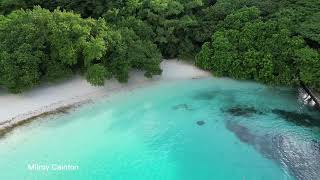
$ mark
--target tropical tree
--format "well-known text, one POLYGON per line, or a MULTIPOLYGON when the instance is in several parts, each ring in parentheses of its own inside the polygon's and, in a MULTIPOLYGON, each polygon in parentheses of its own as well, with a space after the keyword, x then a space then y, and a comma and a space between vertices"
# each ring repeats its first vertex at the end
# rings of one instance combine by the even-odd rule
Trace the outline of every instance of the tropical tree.
POLYGON ((241 9, 227 16, 224 21, 219 24, 218 31, 213 34, 211 41, 204 44, 201 51, 196 58, 196 64, 202 68, 210 70, 215 74, 219 76, 229 76, 238 79, 245 79, 254 80, 268 84, 277 85, 286 85, 293 86, 297 85, 302 81, 307 83, 312 86, 318 87, 319 81, 315 80, 320 78, 319 73, 314 70, 307 71, 310 66, 319 67, 319 59, 318 52, 307 47, 304 42, 303 38, 298 36, 294 36, 282 21, 269 20, 265 21, 262 20, 259 9, 253 7, 241 9))

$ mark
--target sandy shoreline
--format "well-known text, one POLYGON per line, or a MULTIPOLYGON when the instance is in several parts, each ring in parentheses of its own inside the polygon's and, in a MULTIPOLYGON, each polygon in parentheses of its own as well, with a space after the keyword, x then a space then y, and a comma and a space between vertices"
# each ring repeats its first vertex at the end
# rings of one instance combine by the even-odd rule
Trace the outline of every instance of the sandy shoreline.
POLYGON ((59 108, 75 106, 92 101, 93 99, 105 96, 110 96, 120 91, 129 91, 136 88, 155 83, 163 81, 167 81, 183 79, 192 79, 196 78, 209 77, 210 73, 204 71, 197 68, 193 65, 182 61, 174 60, 165 60, 161 63, 161 67, 163 70, 163 75, 149 79, 145 78, 142 72, 131 72, 129 82, 126 84, 121 84, 114 80, 107 80, 104 87, 95 87, 90 85, 83 77, 77 76, 71 79, 61 83, 52 85, 43 85, 28 92, 22 94, 16 95, 0 91, 0 129, 9 128, 29 119, 44 114, 57 111, 59 108))

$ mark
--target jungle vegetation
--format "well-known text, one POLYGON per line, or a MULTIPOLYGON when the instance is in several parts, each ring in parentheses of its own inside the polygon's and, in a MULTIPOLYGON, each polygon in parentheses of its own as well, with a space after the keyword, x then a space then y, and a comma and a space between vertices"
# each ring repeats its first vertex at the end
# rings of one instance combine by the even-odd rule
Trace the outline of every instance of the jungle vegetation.
POLYGON ((226 76, 238 79, 253 80, 271 85, 298 86, 301 82, 315 89, 320 90, 320 1, 316 0, 158 0, 0 0, 0 80, 0 86, 5 88, 14 93, 19 93, 32 88, 43 82, 54 82, 71 76, 76 73, 81 73, 86 77, 87 81, 94 85, 103 85, 106 79, 115 78, 122 82, 126 82, 129 77, 129 70, 134 69, 144 71, 146 78, 161 74, 160 63, 162 58, 169 58, 178 57, 184 59, 194 60, 197 66, 210 71, 217 76, 226 76))

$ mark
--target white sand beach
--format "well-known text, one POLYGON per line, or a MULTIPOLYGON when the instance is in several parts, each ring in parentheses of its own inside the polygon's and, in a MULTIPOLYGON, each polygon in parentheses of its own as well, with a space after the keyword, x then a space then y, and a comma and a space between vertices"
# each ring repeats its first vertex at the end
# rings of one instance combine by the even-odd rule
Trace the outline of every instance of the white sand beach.
POLYGON ((92 99, 103 96, 109 96, 120 91, 127 91, 135 88, 162 81, 199 78, 210 76, 210 73, 204 71, 197 68, 193 65, 182 61, 174 60, 164 60, 161 65, 163 71, 162 75, 149 79, 145 78, 142 72, 135 71, 130 73, 130 77, 129 82, 125 84, 121 84, 114 80, 107 80, 104 87, 95 87, 90 85, 83 77, 77 76, 69 80, 57 84, 47 85, 41 85, 41 86, 24 93, 16 95, 17 94, 10 94, 0 90, 0 129, 12 126, 19 122, 47 112, 53 111, 61 107, 69 106, 75 104, 92 100, 92 99))

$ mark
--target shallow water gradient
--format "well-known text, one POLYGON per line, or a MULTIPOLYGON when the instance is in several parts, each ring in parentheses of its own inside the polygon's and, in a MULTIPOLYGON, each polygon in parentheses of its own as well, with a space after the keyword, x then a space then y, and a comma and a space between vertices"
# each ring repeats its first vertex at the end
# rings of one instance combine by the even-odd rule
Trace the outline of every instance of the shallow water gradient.
POLYGON ((54 180, 56 179, 85 180, 93 179, 120 180, 255 180, 320 179, 320 130, 318 124, 320 114, 308 109, 297 102, 296 94, 293 89, 279 88, 269 88, 255 83, 234 81, 227 79, 217 79, 209 78, 200 80, 173 81, 138 89, 100 100, 93 104, 87 105, 68 114, 46 118, 16 129, 0 139, 0 180, 38 179, 54 180), (28 169, 28 164, 49 165, 53 164, 68 165, 76 165, 80 168, 74 171, 34 170, 28 169))

